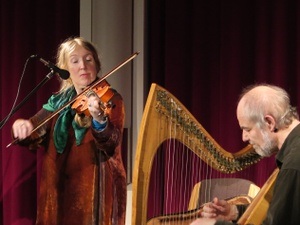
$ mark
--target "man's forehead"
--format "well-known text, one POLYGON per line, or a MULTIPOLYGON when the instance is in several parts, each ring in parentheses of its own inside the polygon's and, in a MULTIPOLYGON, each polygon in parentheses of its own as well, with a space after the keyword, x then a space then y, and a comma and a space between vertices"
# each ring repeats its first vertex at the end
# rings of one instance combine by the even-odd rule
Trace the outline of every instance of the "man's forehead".
POLYGON ((243 129, 247 129, 251 128, 255 125, 254 122, 249 119, 249 117, 244 116, 246 115, 239 114, 238 116, 238 120, 240 128, 243 129))

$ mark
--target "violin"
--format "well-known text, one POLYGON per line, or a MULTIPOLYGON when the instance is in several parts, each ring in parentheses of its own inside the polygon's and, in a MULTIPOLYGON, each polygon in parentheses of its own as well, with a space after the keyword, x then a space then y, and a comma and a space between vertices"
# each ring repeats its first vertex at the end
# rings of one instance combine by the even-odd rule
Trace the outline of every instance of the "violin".
POLYGON ((110 88, 110 84, 105 80, 103 80, 97 85, 90 89, 83 95, 79 96, 76 100, 71 106, 71 107, 77 114, 81 115, 83 114, 90 117, 90 113, 88 109, 88 97, 92 95, 97 96, 100 100, 100 109, 104 112, 105 112, 107 108, 112 108, 113 106, 111 99, 114 95, 114 91, 110 88))
MULTIPOLYGON (((59 113, 68 106, 72 104, 72 108, 73 108, 82 114, 83 113, 89 114, 87 102, 87 93, 91 93, 96 94, 101 97, 100 98, 102 103, 105 107, 109 107, 111 103, 108 101, 112 98, 113 94, 113 90, 110 89, 110 85, 107 83, 105 79, 133 59, 140 53, 138 52, 133 53, 128 59, 121 63, 104 76, 100 79, 95 82, 90 86, 84 89, 81 93, 76 96, 71 100, 65 104, 60 108, 54 112, 48 117, 43 120, 40 124, 31 131, 31 134, 37 130, 56 115, 59 113), (76 104, 74 103, 77 102, 76 104)), ((19 142, 19 139, 17 138, 7 145, 6 148, 10 147, 10 146, 19 142)))

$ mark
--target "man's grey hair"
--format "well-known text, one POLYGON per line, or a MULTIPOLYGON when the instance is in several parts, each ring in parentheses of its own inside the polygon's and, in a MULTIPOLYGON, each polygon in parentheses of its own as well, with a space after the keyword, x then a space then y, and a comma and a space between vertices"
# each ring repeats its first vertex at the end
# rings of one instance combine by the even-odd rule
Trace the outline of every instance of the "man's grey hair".
POLYGON ((264 84, 258 84, 260 85, 255 85, 245 88, 240 97, 240 102, 243 98, 243 109, 244 115, 259 126, 262 127, 266 126, 265 119, 265 115, 271 115, 275 119, 276 123, 276 128, 279 129, 289 126, 292 123, 293 119, 300 119, 296 108, 290 105, 290 98, 288 93, 283 89, 279 87, 274 85, 264 84), (259 89, 261 91, 254 91, 259 89))

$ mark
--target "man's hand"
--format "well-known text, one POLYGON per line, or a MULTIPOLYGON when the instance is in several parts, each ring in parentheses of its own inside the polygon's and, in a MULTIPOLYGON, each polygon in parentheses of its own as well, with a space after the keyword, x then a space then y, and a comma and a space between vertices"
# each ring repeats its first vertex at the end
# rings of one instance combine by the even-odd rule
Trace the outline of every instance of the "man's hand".
POLYGON ((201 216, 205 218, 214 218, 220 220, 224 220, 229 221, 236 220, 238 216, 238 211, 236 206, 234 205, 230 205, 227 201, 223 200, 219 200, 218 198, 214 198, 213 201, 204 205, 203 210, 201 213, 201 216))

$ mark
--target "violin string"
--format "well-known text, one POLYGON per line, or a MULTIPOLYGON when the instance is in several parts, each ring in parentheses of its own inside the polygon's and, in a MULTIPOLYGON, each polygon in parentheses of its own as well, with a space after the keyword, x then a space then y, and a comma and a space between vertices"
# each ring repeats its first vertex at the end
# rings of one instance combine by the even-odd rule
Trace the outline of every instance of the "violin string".
POLYGON ((27 58, 25 63, 23 69, 20 80, 19 82, 17 91, 15 99, 13 104, 11 108, 9 113, 6 118, 3 122, 0 127, 1 130, 2 128, 5 124, 6 124, 8 120, 11 116, 13 112, 14 107, 16 106, 17 100, 18 100, 21 87, 21 84, 23 80, 26 69, 29 61, 32 57, 33 56, 31 56, 27 58))

